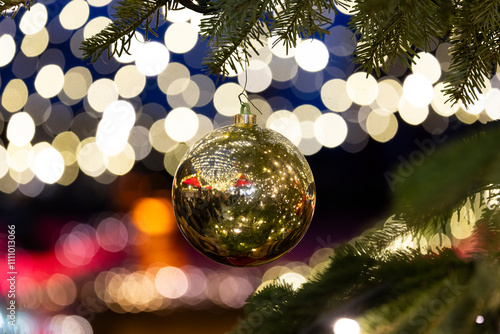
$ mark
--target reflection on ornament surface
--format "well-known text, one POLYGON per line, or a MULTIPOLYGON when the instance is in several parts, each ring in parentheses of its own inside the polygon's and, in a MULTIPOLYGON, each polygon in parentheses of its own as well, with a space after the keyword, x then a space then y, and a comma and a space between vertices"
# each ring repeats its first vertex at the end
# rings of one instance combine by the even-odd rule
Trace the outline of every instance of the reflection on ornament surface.
POLYGON ((216 129, 201 139, 184 155, 175 175, 172 194, 175 214, 181 231, 193 247, 212 260, 232 266, 255 266, 273 261, 290 251, 304 235, 311 221, 315 205, 315 185, 311 170, 305 158, 291 142, 279 133, 268 129, 263 129, 253 124, 237 124, 216 129))

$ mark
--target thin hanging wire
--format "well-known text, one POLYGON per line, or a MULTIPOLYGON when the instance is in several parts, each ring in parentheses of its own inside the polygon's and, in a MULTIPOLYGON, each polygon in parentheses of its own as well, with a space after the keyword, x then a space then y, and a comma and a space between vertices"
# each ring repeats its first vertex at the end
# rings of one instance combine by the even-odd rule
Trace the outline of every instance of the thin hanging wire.
POLYGON ((247 61, 245 61, 245 72, 244 70, 245 77, 245 81, 244 86, 242 91, 238 96, 239 101, 242 106, 245 102, 242 100, 242 96, 244 96, 251 105, 252 105, 262 116, 263 114, 260 110, 249 98, 246 94, 245 92, 246 90, 248 79, 248 72, 247 61))

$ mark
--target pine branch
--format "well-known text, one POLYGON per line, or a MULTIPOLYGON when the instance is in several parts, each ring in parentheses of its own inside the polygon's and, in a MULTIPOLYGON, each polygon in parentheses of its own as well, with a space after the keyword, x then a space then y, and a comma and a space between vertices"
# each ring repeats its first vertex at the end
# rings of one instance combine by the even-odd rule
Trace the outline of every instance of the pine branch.
POLYGON ((82 42, 83 59, 87 59, 91 58, 91 61, 96 61, 106 50, 109 59, 116 53, 119 55, 129 50, 131 41, 134 36, 136 30, 140 28, 145 31, 145 39, 147 40, 149 32, 156 36, 155 32, 150 25, 156 20, 156 31, 160 14, 160 9, 164 6, 171 8, 175 5, 169 0, 124 0, 117 3, 120 5, 115 7, 116 11, 114 22, 110 24, 100 32, 88 39, 82 42))
POLYGON ((500 61, 500 19, 500 0, 474 0, 472 1, 459 1, 451 39, 451 50, 452 62, 449 68, 449 72, 445 79, 446 84, 445 93, 450 96, 449 101, 461 101, 466 105, 474 103, 477 99, 481 89, 485 87, 485 83, 491 76, 494 68, 500 61))
POLYGON ((359 37, 358 45, 355 55, 355 59, 362 69, 369 72, 375 71, 379 76, 381 67, 385 69, 398 59, 410 69, 413 59, 417 52, 416 49, 429 50, 432 43, 436 43, 444 37, 449 27, 446 23, 446 17, 440 9, 444 1, 425 0, 421 1, 378 0, 370 1, 356 1, 355 13, 350 22, 350 27, 359 37))
POLYGON ((4 1, 0 1, 0 15, 2 15, 6 17, 9 13, 11 19, 15 17, 19 10, 24 7, 28 10, 30 9, 32 5, 37 1, 35 0, 2 0, 4 1))
POLYGON ((407 222, 414 232, 443 229, 443 227, 455 211, 463 205, 469 197, 475 196, 478 191, 483 191, 500 184, 500 157, 498 153, 498 143, 500 139, 500 133, 498 124, 489 124, 479 132, 470 134, 467 138, 448 142, 446 146, 426 157, 425 164, 416 168, 410 176, 404 178, 395 185, 394 201, 394 209, 397 216, 407 222), (483 132, 487 130, 487 135, 483 132))
POLYGON ((294 1, 287 1, 284 3, 280 3, 281 7, 279 11, 274 14, 270 29, 274 35, 278 36, 275 45, 282 41, 286 45, 287 49, 297 45, 297 38, 301 38, 305 39, 313 36, 317 33, 319 36, 330 33, 324 28, 332 24, 331 19, 322 14, 333 11, 336 15, 338 13, 336 5, 342 5, 338 0, 321 1, 323 0, 306 0, 300 1, 296 0, 294 1))
POLYGON ((211 3, 215 11, 210 17, 206 18, 201 21, 201 33, 204 39, 208 38, 209 42, 210 50, 203 63, 208 67, 209 73, 226 75, 228 72, 227 65, 236 72, 238 64, 248 63, 251 50, 257 52, 254 42, 263 45, 260 39, 264 36, 269 36, 268 19, 265 14, 274 9, 271 0, 218 0, 211 3))

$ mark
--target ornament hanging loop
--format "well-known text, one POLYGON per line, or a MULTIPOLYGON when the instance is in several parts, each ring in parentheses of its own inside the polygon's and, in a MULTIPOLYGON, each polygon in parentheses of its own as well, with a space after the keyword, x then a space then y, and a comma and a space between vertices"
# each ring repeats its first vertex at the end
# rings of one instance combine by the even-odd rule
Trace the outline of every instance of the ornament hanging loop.
POLYGON ((252 114, 250 110, 250 104, 245 102, 241 103, 240 113, 235 115, 234 121, 235 125, 255 125, 256 123, 256 115, 252 114))
POLYGON ((242 104, 241 102, 240 113, 241 114, 251 114, 250 107, 249 103, 243 102, 242 104))

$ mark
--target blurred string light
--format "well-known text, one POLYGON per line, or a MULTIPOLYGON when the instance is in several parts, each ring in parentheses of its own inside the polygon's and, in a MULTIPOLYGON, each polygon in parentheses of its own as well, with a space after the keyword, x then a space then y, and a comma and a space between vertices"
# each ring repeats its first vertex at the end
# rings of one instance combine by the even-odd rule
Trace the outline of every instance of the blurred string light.
MULTIPOLYGON (((78 332, 93 333, 90 325, 79 316, 65 315, 53 315, 78 306, 79 311, 96 313, 110 310, 120 313, 152 312, 187 307, 192 307, 200 309, 218 307, 237 309, 243 307, 247 299, 257 288, 261 288, 276 280, 291 284, 295 290, 325 268, 333 251, 333 248, 321 248, 316 251, 308 261, 279 262, 262 268, 251 268, 243 272, 229 267, 211 269, 189 265, 173 266, 161 261, 142 266, 130 263, 110 269, 101 271, 94 277, 69 276, 60 272, 49 274, 34 273, 33 278, 19 275, 20 292, 18 299, 27 313, 36 312, 37 318, 31 328, 40 327, 57 333, 65 333, 64 327, 72 324, 80 328, 78 332)), ((107 252, 113 253, 122 252, 128 253, 139 242, 151 242, 138 235, 153 236, 149 230, 141 231, 136 221, 137 217, 133 212, 129 215, 111 215, 104 213, 97 216, 93 224, 69 222, 62 229, 55 248, 57 262, 68 269, 88 266, 98 260, 98 253, 107 252)), ((139 210, 140 201, 133 210, 139 210)), ((143 198, 147 202, 153 198, 143 198)))
MULTIPOLYGON (((38 3, 13 21, 3 19, 0 23, 0 68, 4 68, 0 82, 0 129, 6 132, 7 141, 0 150, 0 177, 0 191, 11 193, 17 189, 29 196, 38 196, 46 184, 70 185, 82 173, 106 184, 130 171, 136 163, 141 162, 152 170, 164 169, 173 175, 181 157, 196 140, 215 128, 232 123, 231 117, 239 111, 238 95, 245 87, 252 101, 262 112, 258 122, 283 134, 296 144, 305 155, 312 155, 324 148, 341 148, 352 153, 361 151, 371 139, 384 143, 394 138, 401 122, 422 127, 432 133, 445 131, 451 116, 466 124, 485 123, 500 118, 500 79, 497 74, 477 95, 477 101, 467 108, 460 104, 451 104, 443 94, 442 75, 450 65, 449 44, 440 45, 435 51, 418 53, 409 76, 403 66, 394 66, 388 72, 389 76, 378 79, 367 73, 354 73, 350 60, 356 44, 352 32, 336 22, 330 27, 332 34, 322 39, 299 39, 297 47, 288 48, 273 37, 259 45, 247 68, 231 73, 227 81, 215 84, 214 78, 200 74, 203 47, 198 36, 201 16, 187 9, 168 12, 167 23, 161 22, 158 39, 144 43, 144 36, 138 31, 132 39, 129 52, 90 64, 81 63, 80 42, 108 25, 113 2, 106 0, 71 0, 55 12, 49 6, 51 2, 38 3), (59 51, 68 46, 71 53, 59 51), (156 102, 148 102, 153 95, 156 102), (266 97, 276 91, 276 96, 266 97)), ((338 8, 347 16, 353 8, 338 8)))

